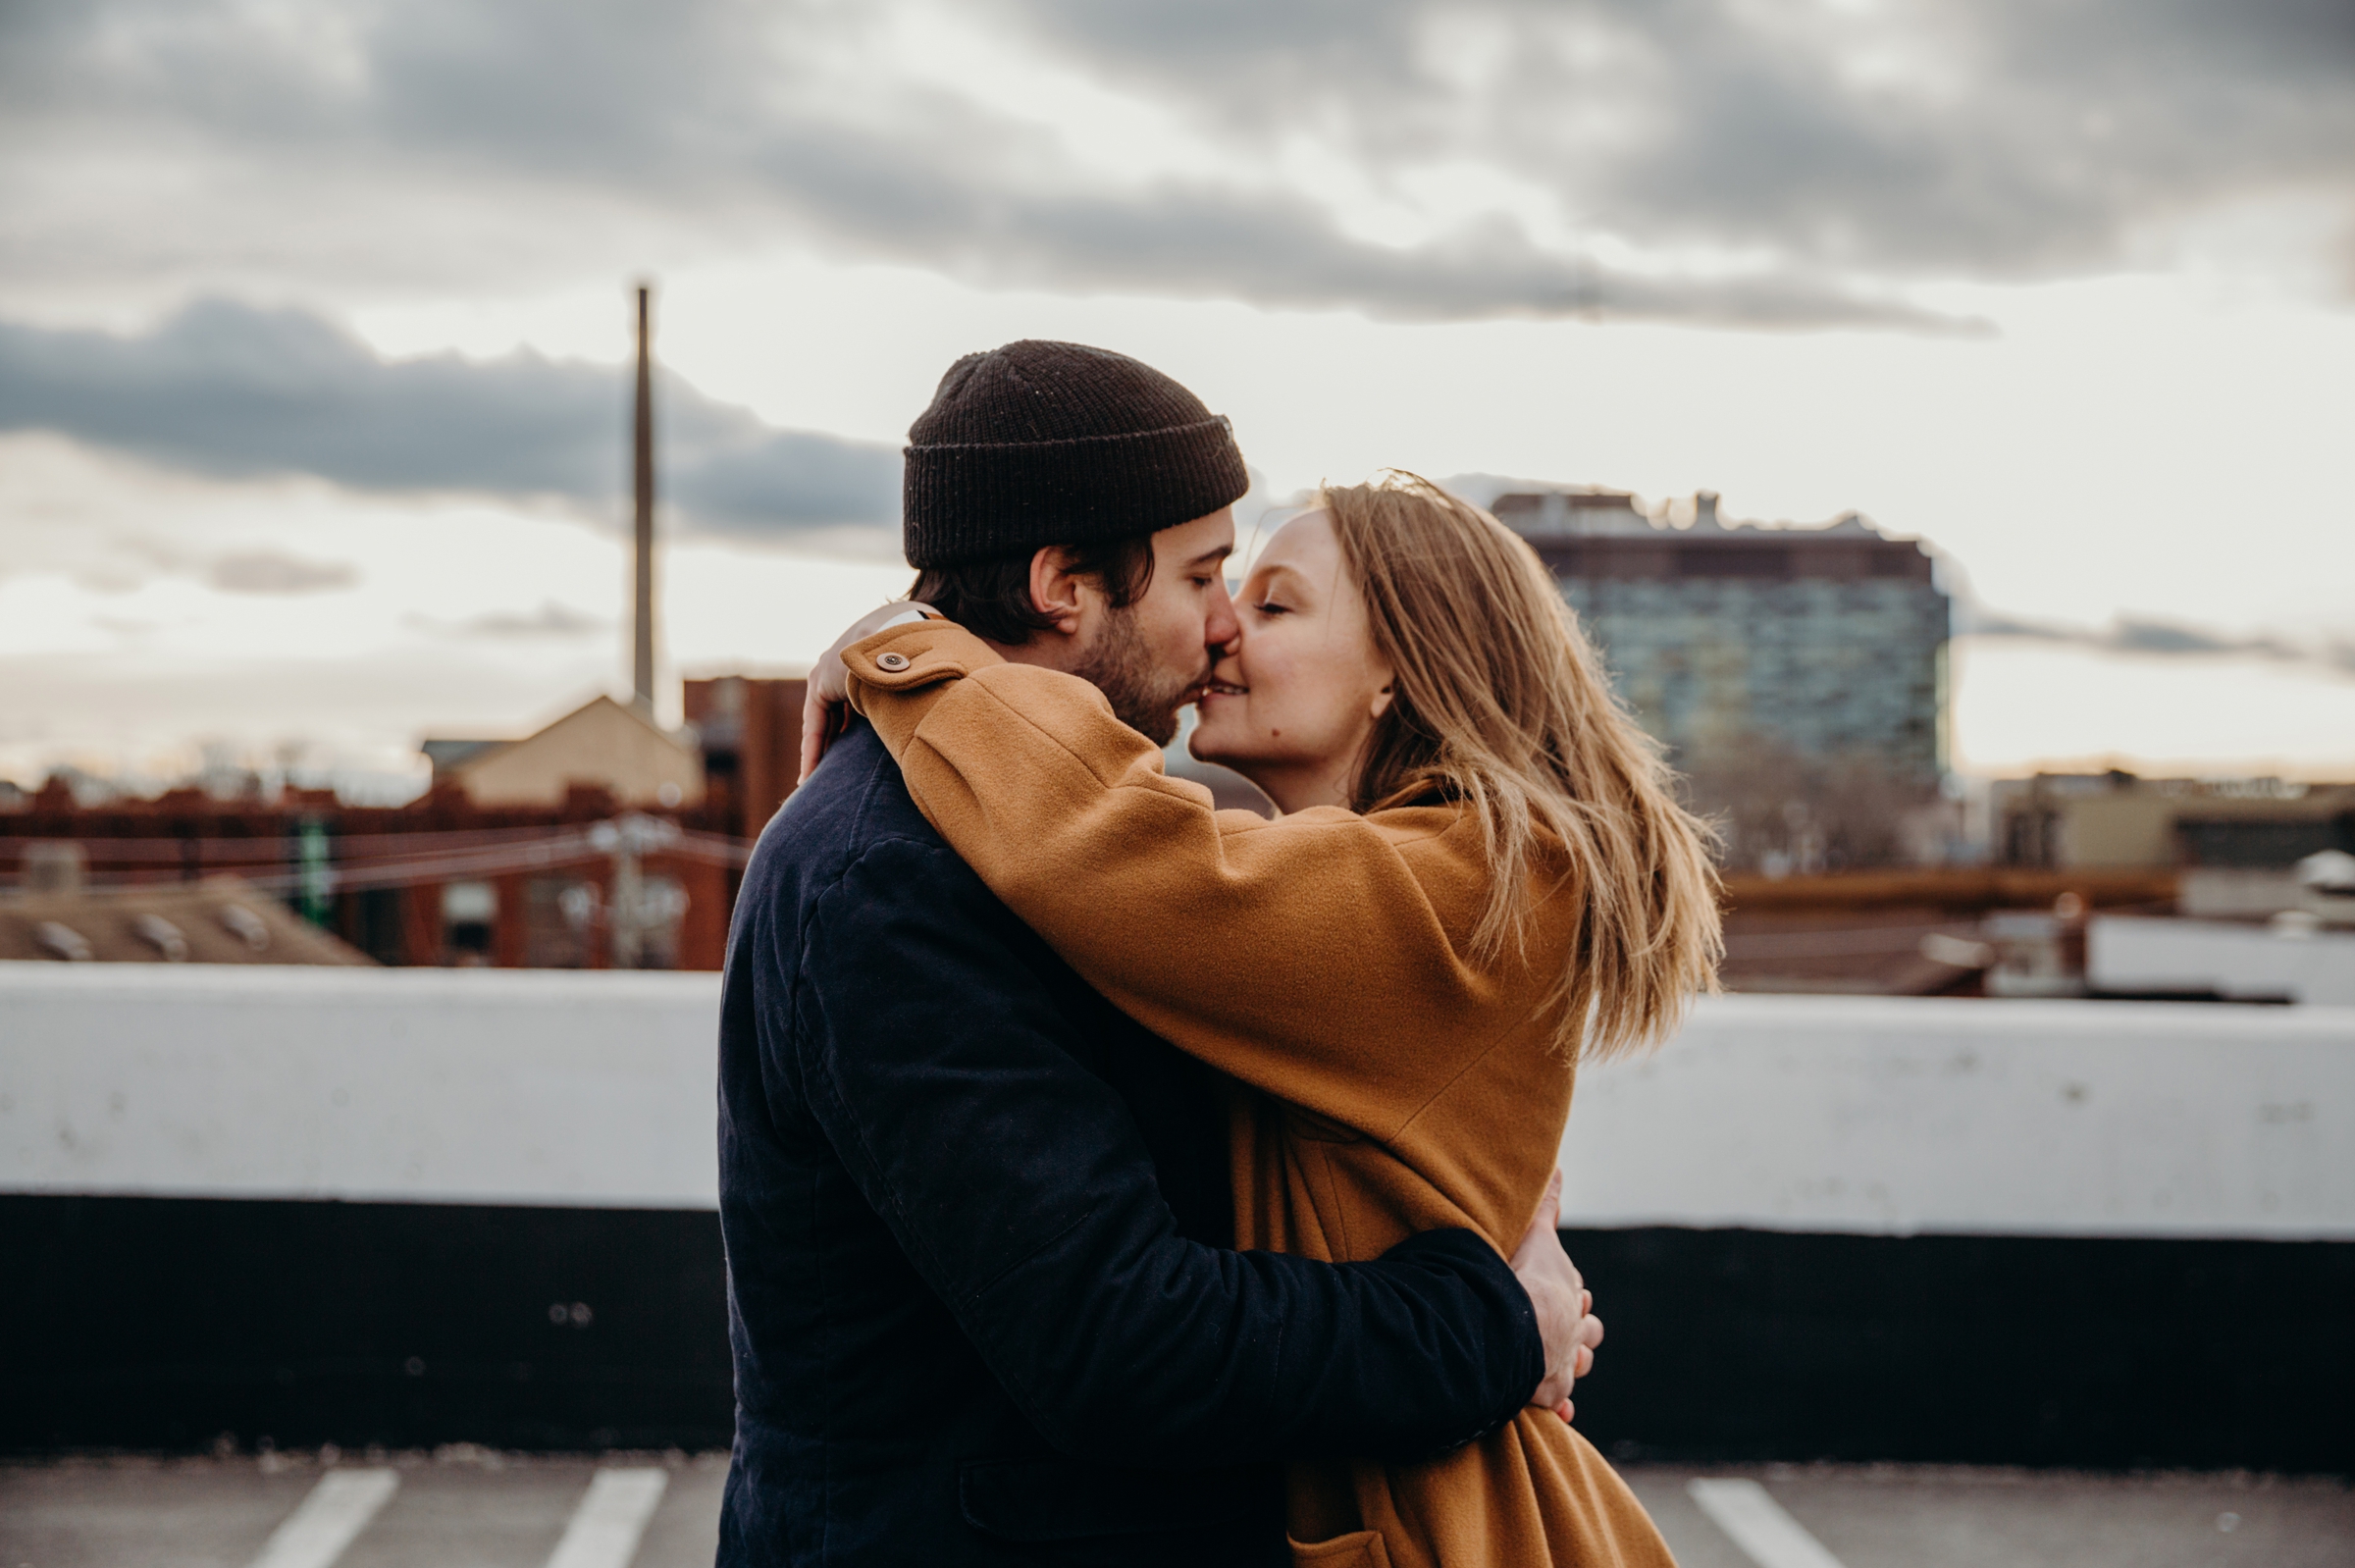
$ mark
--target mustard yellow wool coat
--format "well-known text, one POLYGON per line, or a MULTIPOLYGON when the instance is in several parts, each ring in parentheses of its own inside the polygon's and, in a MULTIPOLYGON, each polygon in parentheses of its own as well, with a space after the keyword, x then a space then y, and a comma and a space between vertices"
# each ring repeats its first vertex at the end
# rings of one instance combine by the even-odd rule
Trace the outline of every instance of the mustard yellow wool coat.
MULTIPOLYGON (((1572 1098, 1573 1066, 1549 1040, 1540 1006, 1575 933, 1575 899, 1550 899, 1525 958, 1482 966, 1465 953, 1489 888, 1478 824, 1446 804, 1356 813, 1322 808, 1276 819, 1215 810, 1206 788, 1164 775, 1159 749, 1116 718, 1096 688, 1072 676, 1004 661, 977 637, 943 621, 887 628, 848 651, 852 700, 899 761, 915 803, 990 888, 1093 985, 1137 1020, 1239 1081, 1231 1131, 1237 1244, 1332 1261, 1369 1260, 1423 1229, 1466 1227, 1507 1251, 1529 1224, 1553 1168, 1572 1098)), ((1529 1408, 1492 1437, 1428 1463, 1301 1463, 1290 1474, 1288 1520, 1296 1563, 1419 1568, 1672 1564, 1672 1557, 1641 1504, 1592 1445, 1551 1412, 1529 1408)))

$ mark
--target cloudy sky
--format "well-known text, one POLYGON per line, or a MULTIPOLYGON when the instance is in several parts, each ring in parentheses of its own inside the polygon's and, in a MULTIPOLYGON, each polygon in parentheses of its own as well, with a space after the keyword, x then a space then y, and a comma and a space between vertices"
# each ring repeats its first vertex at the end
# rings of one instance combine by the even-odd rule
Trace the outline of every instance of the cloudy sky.
POLYGON ((30 783, 57 762, 153 780, 186 769, 206 749, 403 789, 421 733, 512 733, 624 681, 627 284, 659 281, 667 662, 675 674, 790 664, 907 579, 896 554, 897 442, 953 357, 1020 336, 1075 338, 1144 356, 1231 415, 1267 497, 1385 466, 1630 488, 1655 503, 1715 489, 1733 517, 1812 522, 1851 508, 1936 547, 1962 601, 1956 719, 1961 759, 1979 773, 2114 759, 2148 768, 2355 775, 2355 511, 2344 471, 2355 418, 2355 11, 2339 0, 1545 4, 1362 0, 564 4, 4 0, 0 26, 0 775, 30 783))

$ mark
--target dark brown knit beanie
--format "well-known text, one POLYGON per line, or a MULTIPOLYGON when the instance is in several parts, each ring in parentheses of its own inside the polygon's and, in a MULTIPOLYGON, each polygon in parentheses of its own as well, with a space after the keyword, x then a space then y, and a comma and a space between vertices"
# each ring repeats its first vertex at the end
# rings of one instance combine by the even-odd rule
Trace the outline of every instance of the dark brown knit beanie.
POLYGON ((911 428, 904 479, 904 545, 909 563, 922 570, 1059 545, 1093 543, 1148 534, 1218 511, 1245 494, 1249 479, 1229 424, 1177 382, 1134 359, 1103 349, 1048 340, 1021 340, 962 358, 944 375, 931 404, 911 428))

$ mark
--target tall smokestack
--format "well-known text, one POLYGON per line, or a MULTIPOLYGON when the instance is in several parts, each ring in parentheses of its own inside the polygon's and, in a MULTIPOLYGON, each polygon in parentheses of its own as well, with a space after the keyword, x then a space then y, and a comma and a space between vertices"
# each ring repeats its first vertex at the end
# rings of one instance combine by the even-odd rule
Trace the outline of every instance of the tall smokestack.
POLYGON ((635 525, 635 565, 633 703, 644 715, 653 716, 654 669, 654 493, 651 353, 650 287, 637 287, 637 369, 634 437, 635 525))

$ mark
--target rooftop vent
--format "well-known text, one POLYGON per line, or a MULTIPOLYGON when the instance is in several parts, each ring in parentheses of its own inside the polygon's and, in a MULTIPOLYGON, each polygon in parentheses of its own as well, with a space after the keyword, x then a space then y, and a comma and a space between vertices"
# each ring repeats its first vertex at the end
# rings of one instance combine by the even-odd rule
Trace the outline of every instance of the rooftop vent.
POLYGON ((57 920, 42 920, 36 928, 36 939, 40 946, 59 960, 70 962, 91 962, 95 957, 88 941, 73 928, 57 920))
POLYGON ((223 928, 245 944, 250 951, 257 954, 267 951, 271 944, 271 933, 261 917, 241 904, 230 903, 222 906, 215 916, 223 928))
POLYGON ((182 963, 189 959, 189 947, 184 935, 175 923, 159 915, 148 913, 137 915, 132 922, 132 930, 139 939, 155 950, 165 963, 182 963))

